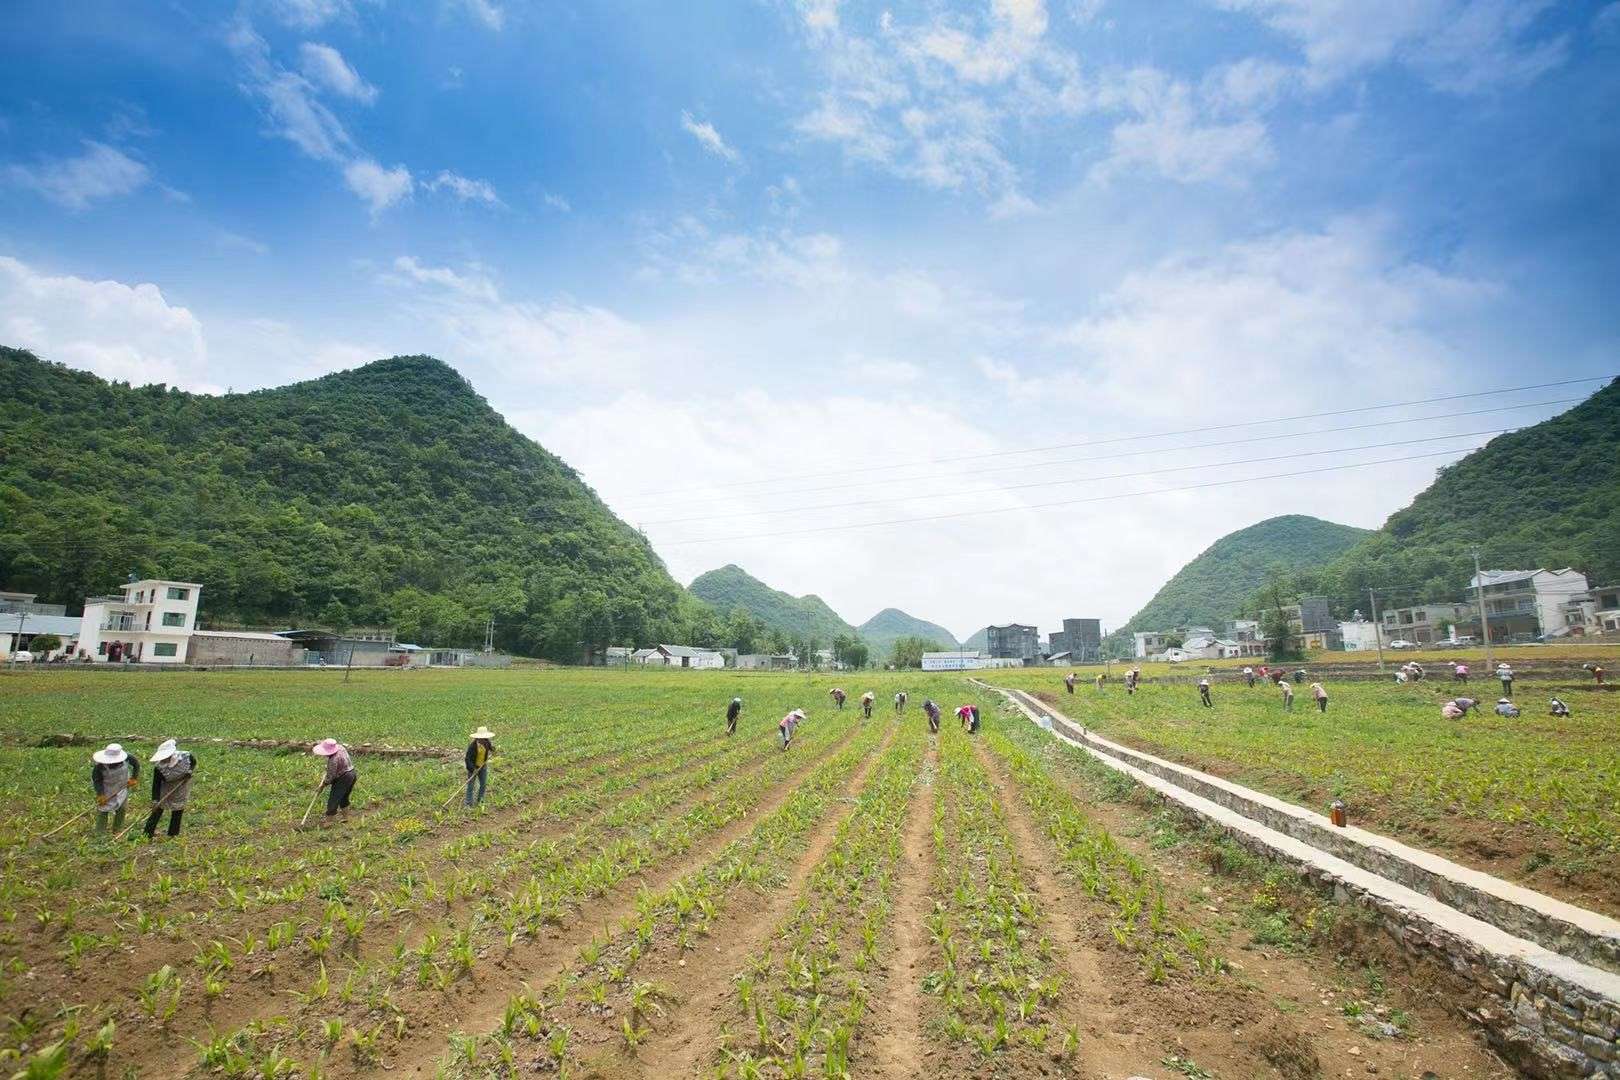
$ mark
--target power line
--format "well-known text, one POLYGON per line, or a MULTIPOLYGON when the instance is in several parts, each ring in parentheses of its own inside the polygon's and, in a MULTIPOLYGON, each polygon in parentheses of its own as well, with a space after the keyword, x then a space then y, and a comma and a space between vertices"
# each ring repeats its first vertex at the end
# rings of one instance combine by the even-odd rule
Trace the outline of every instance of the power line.
MULTIPOLYGON (((1579 402, 1586 399, 1577 397, 1515 404, 1484 409, 1445 413, 1351 425, 1166 447, 1157 447, 1082 457, 910 477, 897 477, 803 488, 787 488, 761 493, 768 496, 857 490, 863 488, 880 487, 921 481, 969 478, 1005 472, 1023 472, 1069 464, 1084 464, 1154 454, 1160 454, 1320 436, 1335 433, 1434 421, 1579 402)), ((723 494, 703 497, 710 500, 722 499, 723 494)))
POLYGON ((1183 492, 1262 481, 1325 473, 1471 452, 1479 447, 1462 447, 1409 456, 1380 459, 1364 462, 1217 481, 1175 487, 1066 500, 1008 508, 990 508, 916 517, 733 536, 722 536, 663 542, 663 546, 680 546, 838 532, 895 525, 912 524, 1004 513, 1021 510, 1037 510, 1147 496, 1183 492))
POLYGON ((679 495, 697 491, 720 490, 779 482, 783 480, 808 479, 971 460, 977 460, 1181 435, 1192 434, 1376 411, 1392 408, 1431 404, 1598 381, 1606 381, 1616 376, 1604 375, 1436 397, 1246 421, 1042 446, 927 459, 906 463, 854 467, 759 480, 740 481, 729 484, 700 485, 684 489, 665 489, 625 496, 630 499, 679 495))
POLYGON ((1496 429, 1491 431, 1450 434, 1312 451, 1298 451, 1280 455, 1141 470, 1127 473, 1101 474, 1017 484, 857 501, 824 503, 800 506, 650 521, 642 525, 665 525, 773 515, 886 504, 905 498, 941 498, 999 493, 1062 485, 1141 477, 1202 469, 1217 468, 1400 446, 1407 446, 1461 438, 1475 438, 1500 435, 1517 429, 1496 429))

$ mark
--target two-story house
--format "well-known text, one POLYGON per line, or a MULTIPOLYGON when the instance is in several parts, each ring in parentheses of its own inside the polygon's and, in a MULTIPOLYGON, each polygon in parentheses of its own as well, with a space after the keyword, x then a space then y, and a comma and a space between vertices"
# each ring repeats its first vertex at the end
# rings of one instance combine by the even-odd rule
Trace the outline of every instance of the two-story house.
POLYGON ((1470 588, 1482 588, 1491 641, 1533 640, 1541 636, 1560 636, 1570 631, 1572 612, 1577 619, 1584 619, 1584 612, 1570 606, 1571 600, 1590 591, 1585 575, 1569 568, 1558 570, 1539 569, 1527 571, 1486 570, 1470 579, 1470 588))

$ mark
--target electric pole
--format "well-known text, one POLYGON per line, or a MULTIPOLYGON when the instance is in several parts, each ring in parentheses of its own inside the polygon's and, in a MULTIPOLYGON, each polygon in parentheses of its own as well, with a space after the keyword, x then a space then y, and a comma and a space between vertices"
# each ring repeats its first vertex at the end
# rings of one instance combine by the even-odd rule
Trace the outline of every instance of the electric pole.
POLYGON ((1483 589, 1483 576, 1480 564, 1480 550, 1477 546, 1472 549, 1475 568, 1475 585, 1476 597, 1481 623, 1481 631, 1485 644, 1487 673, 1495 667, 1483 589))
POLYGON ((1380 673, 1384 671, 1384 659, 1381 638, 1381 632, 1374 588, 1368 588, 1375 637, 1375 641, 1378 653, 1378 665, 1380 673))

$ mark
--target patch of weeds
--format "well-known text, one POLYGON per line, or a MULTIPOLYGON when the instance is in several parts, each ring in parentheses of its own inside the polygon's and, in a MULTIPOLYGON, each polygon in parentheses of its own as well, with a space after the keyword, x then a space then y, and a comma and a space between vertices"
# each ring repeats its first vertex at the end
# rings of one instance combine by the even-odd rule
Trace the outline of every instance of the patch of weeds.
POLYGON ((1200 1066, 1190 1059, 1184 1058, 1174 1055, 1168 1055, 1161 1060, 1161 1064, 1193 1080, 1212 1080, 1213 1074, 1200 1066))

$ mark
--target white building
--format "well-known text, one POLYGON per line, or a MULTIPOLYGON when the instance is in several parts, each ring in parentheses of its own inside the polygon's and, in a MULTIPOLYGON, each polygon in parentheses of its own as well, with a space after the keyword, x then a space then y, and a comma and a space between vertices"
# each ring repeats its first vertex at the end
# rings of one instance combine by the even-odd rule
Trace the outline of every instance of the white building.
POLYGON ((1339 622, 1338 626, 1343 640, 1344 651, 1362 651, 1375 650, 1379 644, 1376 624, 1368 620, 1359 619, 1339 622))
POLYGON ((726 666, 723 654, 713 650, 682 646, 661 644, 652 649, 638 651, 638 656, 642 651, 648 654, 639 662, 651 666, 664 666, 699 669, 718 669, 726 666))
POLYGON ((1509 640, 1514 637, 1562 636, 1577 628, 1585 629, 1587 613, 1577 601, 1586 598, 1591 591, 1585 575, 1569 568, 1558 570, 1539 569, 1528 571, 1484 571, 1470 579, 1470 590, 1481 586, 1490 628, 1490 640, 1509 640))
MULTIPOLYGON (((16 651, 29 650, 35 637, 46 634, 56 634, 61 640, 61 646, 49 655, 54 656, 66 651, 71 657, 76 646, 80 628, 80 619, 59 615, 45 615, 26 612, 0 612, 0 660, 9 660, 16 651)), ((36 654, 34 660, 45 660, 47 656, 36 654)))
POLYGON ((1163 651, 1165 640, 1171 635, 1161 632, 1137 632, 1133 634, 1134 644, 1134 656, 1139 659, 1145 659, 1163 651))
POLYGON ((921 666, 923 671, 945 671, 977 669, 989 666, 989 658, 979 651, 959 651, 945 652, 924 652, 921 658, 921 666))
POLYGON ((202 585, 194 583, 147 579, 122 585, 122 596, 87 597, 79 624, 77 647, 95 661, 131 660, 146 663, 185 663, 195 624, 202 585))

